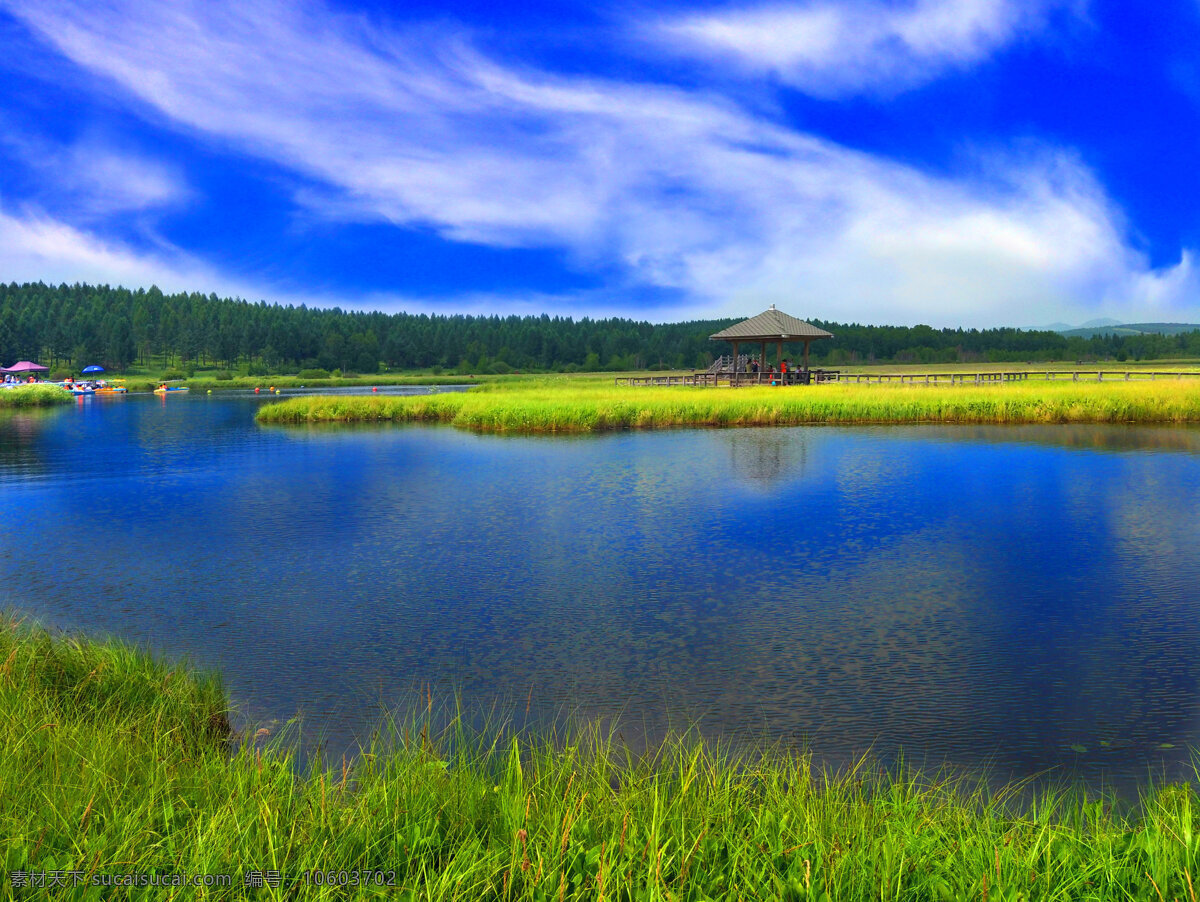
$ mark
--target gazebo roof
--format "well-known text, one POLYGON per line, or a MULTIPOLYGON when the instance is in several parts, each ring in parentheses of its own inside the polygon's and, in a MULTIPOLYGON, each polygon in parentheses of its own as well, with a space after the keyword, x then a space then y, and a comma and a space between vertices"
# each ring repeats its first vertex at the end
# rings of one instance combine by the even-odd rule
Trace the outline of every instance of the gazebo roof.
POLYGON ((782 312, 772 305, 769 309, 759 314, 727 328, 710 336, 710 340, 769 341, 817 339, 834 337, 831 333, 782 312))

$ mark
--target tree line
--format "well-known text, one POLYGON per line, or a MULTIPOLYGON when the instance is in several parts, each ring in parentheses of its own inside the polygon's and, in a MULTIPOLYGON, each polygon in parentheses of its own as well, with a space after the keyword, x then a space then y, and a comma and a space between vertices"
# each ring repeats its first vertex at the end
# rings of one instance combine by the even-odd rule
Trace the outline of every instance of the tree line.
MULTIPOLYGON (((28 358, 52 367, 80 368, 95 362, 114 370, 155 363, 187 369, 216 366, 256 375, 310 368, 366 373, 390 370, 439 368, 467 373, 705 368, 716 355, 731 353, 730 345, 707 339, 737 319, 698 320, 658 325, 628 319, 550 316, 478 316, 367 312, 273 304, 191 293, 165 294, 155 287, 134 290, 104 285, 48 285, 40 283, 0 283, 0 364, 28 358)), ((1169 335, 1066 337, 1054 332, 1001 328, 977 330, 847 324, 813 319, 812 323, 833 333, 836 338, 811 345, 814 366, 880 362, 913 363, 1200 357, 1200 331, 1169 335)))

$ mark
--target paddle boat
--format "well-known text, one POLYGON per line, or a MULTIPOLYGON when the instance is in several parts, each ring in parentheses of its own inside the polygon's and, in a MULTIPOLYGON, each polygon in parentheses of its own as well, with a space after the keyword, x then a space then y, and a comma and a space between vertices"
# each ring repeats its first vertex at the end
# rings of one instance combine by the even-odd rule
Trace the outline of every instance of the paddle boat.
POLYGON ((180 392, 188 392, 189 390, 187 386, 169 386, 165 384, 161 384, 153 390, 155 394, 162 394, 180 392))
POLYGON ((75 395, 108 394, 123 394, 128 392, 127 388, 122 385, 112 385, 103 380, 71 380, 56 384, 75 395))

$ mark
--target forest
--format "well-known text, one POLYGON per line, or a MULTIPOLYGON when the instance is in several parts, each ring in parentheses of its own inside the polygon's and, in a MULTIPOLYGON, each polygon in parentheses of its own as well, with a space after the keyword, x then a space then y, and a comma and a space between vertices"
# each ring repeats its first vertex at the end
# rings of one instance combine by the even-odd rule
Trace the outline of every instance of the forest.
MULTIPOLYGON (((481 316, 367 312, 273 304, 191 293, 165 294, 155 287, 134 290, 104 285, 48 285, 41 283, 0 283, 0 363, 29 359, 56 368, 100 364, 119 372, 133 365, 176 367, 189 374, 197 368, 219 367, 253 376, 315 368, 361 374, 412 369, 481 374, 521 371, 579 371, 706 368, 714 357, 732 351, 728 344, 709 341, 707 337, 737 320, 725 319, 656 324, 628 319, 550 316, 481 316)), ((1066 337, 1056 332, 998 328, 984 330, 850 324, 811 319, 836 337, 811 345, 814 366, 883 363, 1029 362, 1113 359, 1120 361, 1200 356, 1200 330, 1172 335, 1066 337)))

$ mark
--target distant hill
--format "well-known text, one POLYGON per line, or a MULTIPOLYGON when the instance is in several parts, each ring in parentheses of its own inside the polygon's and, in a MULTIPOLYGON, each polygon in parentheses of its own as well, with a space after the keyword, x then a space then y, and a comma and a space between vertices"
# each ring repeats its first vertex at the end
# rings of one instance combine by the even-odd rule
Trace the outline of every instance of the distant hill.
POLYGON ((1079 328, 1083 329, 1109 327, 1121 326, 1126 325, 1120 321, 1110 318, 1098 318, 1083 322, 1079 328))
POLYGON ((1080 328, 1054 329, 1066 337, 1091 338, 1098 335, 1128 335, 1151 334, 1172 335, 1200 330, 1200 324, 1178 323, 1148 323, 1122 324, 1116 321, 1093 321, 1093 324, 1086 324, 1080 328))
POLYGON ((1064 333, 1072 330, 1078 327, 1061 322, 1057 322, 1048 325, 1024 328, 1024 331, 1044 331, 1064 333))

